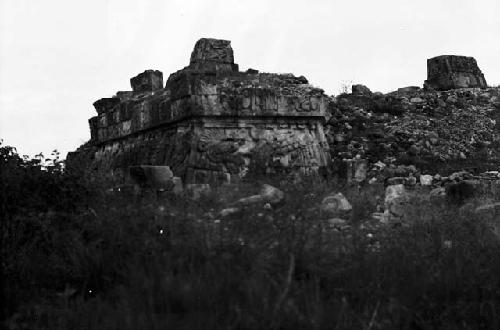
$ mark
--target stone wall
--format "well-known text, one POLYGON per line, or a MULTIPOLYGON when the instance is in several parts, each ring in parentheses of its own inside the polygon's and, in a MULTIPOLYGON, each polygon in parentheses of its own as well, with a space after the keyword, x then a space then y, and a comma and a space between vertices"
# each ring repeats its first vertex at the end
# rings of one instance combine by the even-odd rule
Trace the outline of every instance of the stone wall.
POLYGON ((328 147, 323 130, 328 99, 321 89, 312 87, 305 78, 287 74, 257 73, 257 71, 239 72, 229 41, 212 39, 201 39, 196 44, 191 57, 190 65, 170 75, 165 87, 161 88, 162 74, 158 71, 149 70, 131 79, 132 91, 118 92, 114 97, 97 100, 94 105, 98 115, 89 120, 91 139, 88 144, 93 147, 84 152, 93 153, 88 169, 97 173, 109 173, 120 180, 126 178, 130 165, 167 165, 186 182, 207 183, 238 181, 253 169, 263 171, 268 174, 281 173, 312 175, 327 167, 330 161, 328 147))
POLYGON ((447 90, 461 88, 486 88, 487 86, 486 81, 483 74, 479 68, 475 59, 471 57, 444 55, 428 59, 427 62, 428 77, 423 87, 436 90, 447 90))
POLYGON ((170 127, 160 128, 135 136, 133 135, 97 146, 91 170, 99 172, 109 172, 118 179, 127 177, 127 167, 135 165, 168 165, 174 173, 183 177, 186 182, 206 183, 229 182, 238 182, 252 170, 260 171, 260 174, 293 174, 314 175, 329 163, 329 156, 325 152, 328 148, 324 135, 321 122, 305 117, 301 120, 272 120, 248 119, 236 121, 213 119, 188 120, 170 127))

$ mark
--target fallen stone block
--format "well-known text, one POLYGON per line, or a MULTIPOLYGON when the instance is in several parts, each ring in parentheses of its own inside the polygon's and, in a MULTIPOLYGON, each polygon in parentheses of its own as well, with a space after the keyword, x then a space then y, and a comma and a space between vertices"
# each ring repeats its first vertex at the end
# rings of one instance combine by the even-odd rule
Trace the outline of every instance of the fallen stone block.
POLYGON ((327 216, 336 216, 344 214, 349 212, 352 210, 352 206, 347 199, 343 194, 339 192, 340 193, 331 194, 325 197, 322 201, 320 208, 321 213, 327 216))

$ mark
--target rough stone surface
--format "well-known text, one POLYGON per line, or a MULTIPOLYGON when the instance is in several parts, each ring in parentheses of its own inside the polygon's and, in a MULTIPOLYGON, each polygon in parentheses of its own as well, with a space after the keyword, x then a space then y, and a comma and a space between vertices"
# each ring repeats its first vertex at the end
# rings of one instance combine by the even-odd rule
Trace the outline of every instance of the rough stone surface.
POLYGON ((133 91, 118 92, 115 97, 102 99, 94 103, 98 115, 89 120, 91 140, 76 152, 69 155, 70 163, 86 163, 87 172, 110 175, 117 180, 127 180, 129 166, 142 165, 166 165, 186 183, 208 183, 237 182, 252 171, 272 175, 277 173, 311 175, 317 175, 330 165, 329 147, 323 129, 328 98, 321 89, 310 86, 304 77, 296 77, 292 74, 248 73, 238 71, 229 41, 212 39, 199 39, 191 56, 190 65, 170 75, 164 88, 160 88, 161 72, 149 70, 132 79, 133 91))
POLYGON ((477 87, 482 88, 487 88, 485 77, 479 68, 475 59, 471 57, 447 55, 442 55, 427 60, 427 64, 428 76, 424 86, 431 89, 438 90, 447 90, 459 88, 473 88, 477 87))
POLYGON ((134 92, 150 92, 164 88, 163 87, 163 75, 161 71, 155 70, 147 70, 142 73, 130 79, 131 86, 134 92))
POLYGON ((424 186, 428 186, 432 185, 433 177, 432 175, 421 175, 419 179, 421 185, 424 186))
POLYGON ((130 176, 133 181, 138 185, 143 188, 150 188, 163 189, 170 190, 174 188, 175 184, 173 180, 174 177, 172 172, 168 166, 146 166, 131 166, 129 170, 130 176))
POLYGON ((372 94, 371 90, 366 86, 364 85, 358 84, 354 84, 356 85, 352 85, 352 94, 356 95, 360 95, 371 96, 372 94))
POLYGON ((408 197, 404 185, 400 184, 390 185, 386 188, 385 198, 384 201, 385 209, 388 210, 392 214, 396 216, 403 216, 404 212, 404 205, 408 197))
POLYGON ((323 199, 320 208, 322 214, 329 216, 335 216, 344 214, 352 210, 352 206, 347 199, 343 194, 339 192, 339 193, 330 194, 323 199))
POLYGON ((284 198, 284 192, 277 188, 267 184, 263 184, 259 193, 259 194, 246 197, 240 199, 236 202, 236 206, 237 205, 245 206, 262 203, 260 204, 268 203, 271 207, 271 205, 278 204, 282 202, 284 198))
POLYGON ((267 202, 271 204, 277 204, 281 202, 284 198, 284 192, 277 188, 267 184, 264 184, 261 189, 260 194, 265 200, 267 202))

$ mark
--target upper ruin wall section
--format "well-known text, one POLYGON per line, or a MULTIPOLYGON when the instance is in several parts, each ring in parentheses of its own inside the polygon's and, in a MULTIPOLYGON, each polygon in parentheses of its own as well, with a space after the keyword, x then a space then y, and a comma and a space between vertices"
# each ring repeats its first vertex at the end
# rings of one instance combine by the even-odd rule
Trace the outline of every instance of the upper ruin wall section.
POLYGON ((165 87, 162 86, 163 77, 160 71, 148 70, 131 79, 132 91, 118 92, 114 97, 100 99, 94 103, 98 116, 89 119, 92 143, 102 143, 113 139, 122 138, 134 133, 192 118, 215 117, 229 117, 241 120, 248 118, 270 120, 275 117, 285 117, 293 123, 293 117, 310 117, 323 121, 328 99, 321 89, 312 87, 304 77, 296 77, 290 74, 259 73, 255 71, 239 72, 238 65, 234 63, 234 55, 229 41, 213 39, 199 39, 192 53, 189 66, 170 75, 165 87))

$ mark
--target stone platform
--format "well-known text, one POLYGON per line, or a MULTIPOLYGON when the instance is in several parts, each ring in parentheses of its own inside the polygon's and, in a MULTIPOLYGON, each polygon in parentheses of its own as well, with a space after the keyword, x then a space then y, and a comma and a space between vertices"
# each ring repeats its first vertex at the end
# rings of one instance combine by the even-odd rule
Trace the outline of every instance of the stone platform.
POLYGON ((304 77, 296 77, 291 74, 259 73, 255 70, 239 72, 229 40, 200 39, 193 50, 189 66, 170 75, 164 88, 162 72, 148 70, 131 79, 132 91, 117 92, 115 96, 98 100, 93 104, 98 115, 89 119, 91 140, 83 147, 68 156, 69 163, 77 161, 85 163, 87 172, 109 175, 116 180, 126 180, 129 166, 144 165, 168 165, 185 183, 208 183, 237 182, 254 170, 270 174, 280 173, 310 175, 316 175, 328 167, 330 161, 329 150, 323 130, 328 99, 322 90, 311 86, 304 77))

